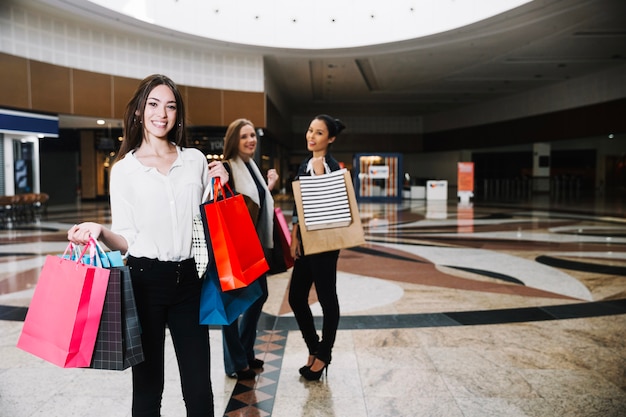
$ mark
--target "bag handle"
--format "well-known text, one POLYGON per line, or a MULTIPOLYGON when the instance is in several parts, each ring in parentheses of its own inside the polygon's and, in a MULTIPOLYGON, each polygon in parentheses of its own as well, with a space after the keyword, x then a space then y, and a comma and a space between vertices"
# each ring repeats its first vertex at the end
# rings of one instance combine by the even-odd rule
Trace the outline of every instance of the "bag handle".
MULTIPOLYGON (((78 253, 78 246, 76 246, 71 242, 70 241, 64 252, 61 258, 64 259, 68 259, 66 258, 68 251, 72 254, 71 255, 70 259, 73 260, 74 256, 78 253)), ((76 264, 83 263, 82 261, 84 256, 91 245, 89 244, 85 245, 76 260, 76 264)))
POLYGON ((203 195, 201 199, 201 203, 205 203, 205 202, 209 201, 209 198, 212 199, 213 189, 213 183, 211 178, 211 183, 206 187, 203 193, 203 195))
POLYGON ((228 182, 223 185, 222 185, 219 177, 216 177, 211 179, 212 180, 213 198, 213 202, 217 202, 219 193, 221 190, 221 193, 225 200, 227 197, 226 191, 228 191, 232 197, 235 195, 230 186, 228 182))
MULTIPOLYGON (((104 250, 101 246, 97 240, 90 236, 90 245, 92 245, 92 248, 90 252, 90 258, 97 258, 100 262, 100 267, 106 268, 110 268, 111 266, 110 262, 104 250)), ((94 261, 94 266, 97 266, 96 261, 94 261)))
POLYGON ((68 245, 65 250, 61 256, 62 258, 72 260, 79 259, 79 256, 81 251, 78 245, 75 245, 71 242, 69 242, 68 245), (69 255, 68 257, 68 253, 69 251, 69 255))
MULTIPOLYGON (((210 200, 216 201, 219 194, 218 191, 222 191, 222 195, 226 196, 224 188, 221 184, 219 177, 215 178, 211 177, 211 182, 206 188, 203 193, 201 200, 202 204, 210 200)), ((228 181, 225 186, 232 197, 236 194, 234 192, 230 186, 228 181)))
POLYGON ((78 246, 73 244, 72 242, 69 242, 65 250, 61 256, 61 258, 71 260, 80 259, 80 254, 78 248, 78 246), (68 255, 68 251, 69 253, 69 258, 68 255))

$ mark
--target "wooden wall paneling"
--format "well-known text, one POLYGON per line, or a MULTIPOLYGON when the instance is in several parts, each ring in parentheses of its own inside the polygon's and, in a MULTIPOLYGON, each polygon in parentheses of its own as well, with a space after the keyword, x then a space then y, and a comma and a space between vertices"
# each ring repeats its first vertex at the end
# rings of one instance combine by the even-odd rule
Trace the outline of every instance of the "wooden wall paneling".
POLYGON ((30 101, 28 67, 29 63, 27 59, 0 53, 0 91, 3 91, 0 95, 0 105, 28 109, 30 108, 30 101))
MULTIPOLYGON (((0 104, 8 106, 55 113, 100 117, 122 118, 127 103, 138 85, 140 80, 68 68, 0 53, 0 86, 5 93, 1 95, 0 104), (28 81, 30 67, 30 104, 28 81)), ((202 126, 225 126, 237 118, 244 117, 249 119, 258 127, 266 127, 265 93, 259 92, 244 92, 184 86, 179 86, 186 100, 188 121, 191 125, 202 126)))
POLYGON ((252 121, 256 127, 266 127, 265 106, 265 93, 244 92, 225 90, 223 92, 223 110, 224 116, 223 121, 223 125, 227 125, 237 118, 246 118, 252 121))
POLYGON ((57 113, 72 114, 71 97, 71 71, 69 68, 36 61, 30 61, 31 85, 32 109, 57 113))
POLYGON ((187 86, 188 87, 180 87, 184 96, 186 106, 187 122, 193 126, 224 126, 223 119, 222 93, 220 90, 187 86))
POLYGON ((83 115, 99 117, 112 117, 112 76, 109 75, 74 69, 73 72, 73 113, 79 115, 83 115))
POLYGON ((131 78, 113 76, 113 118, 122 119, 127 105, 135 91, 140 84, 140 80, 131 78))

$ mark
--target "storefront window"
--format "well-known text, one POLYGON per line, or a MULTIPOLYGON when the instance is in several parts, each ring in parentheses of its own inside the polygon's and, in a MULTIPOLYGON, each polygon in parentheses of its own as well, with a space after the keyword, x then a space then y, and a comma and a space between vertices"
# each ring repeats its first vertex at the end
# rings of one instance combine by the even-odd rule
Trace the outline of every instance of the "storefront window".
POLYGON ((34 145, 31 141, 13 139, 13 146, 14 168, 14 180, 15 194, 22 194, 34 192, 34 165, 33 161, 34 157, 34 145))
POLYGON ((402 158, 401 154, 380 154, 376 155, 357 155, 355 167, 358 169, 357 182, 357 197, 362 198, 400 199, 402 196, 402 188, 400 183, 401 177, 400 175, 401 171, 402 158))

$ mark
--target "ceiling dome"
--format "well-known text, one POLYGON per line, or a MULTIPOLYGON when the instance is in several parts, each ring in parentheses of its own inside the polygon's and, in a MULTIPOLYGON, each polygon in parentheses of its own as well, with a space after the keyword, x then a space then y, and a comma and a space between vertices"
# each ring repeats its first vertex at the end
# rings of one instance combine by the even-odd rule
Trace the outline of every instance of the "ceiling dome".
POLYGON ((244 45, 296 49, 340 49, 382 44, 418 38, 458 28, 496 15, 529 2, 529 0, 411 0, 391 1, 369 0, 320 0, 306 2, 287 0, 235 0, 209 1, 175 0, 90 0, 90 2, 115 12, 178 32, 214 40, 244 45))

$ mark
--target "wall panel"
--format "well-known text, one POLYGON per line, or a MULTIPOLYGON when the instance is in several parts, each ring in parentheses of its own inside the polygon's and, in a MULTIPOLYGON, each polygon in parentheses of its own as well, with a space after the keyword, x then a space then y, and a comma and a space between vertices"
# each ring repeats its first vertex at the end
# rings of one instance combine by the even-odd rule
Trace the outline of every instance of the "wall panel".
POLYGON ((256 127, 266 127, 265 112, 265 98, 264 93, 255 93, 232 91, 223 91, 223 113, 224 111, 223 125, 227 125, 237 118, 246 118, 252 121, 256 127))
POLYGON ((139 84, 140 81, 135 79, 123 77, 117 77, 113 77, 113 118, 122 119, 127 105, 139 84))
MULTIPOLYGON (((69 68, 0 53, 0 86, 4 93, 0 95, 0 105, 9 107, 61 114, 86 116, 123 118, 125 107, 141 80, 69 68)), ((190 126, 227 126, 232 120, 242 117, 249 118, 257 127, 266 127, 265 102, 265 94, 261 92, 246 92, 187 86, 178 84, 187 106, 187 118, 190 126)))
POLYGON ((192 125, 220 126, 224 125, 223 121, 222 100, 222 92, 219 90, 194 87, 186 87, 184 90, 186 94, 185 99, 188 123, 192 125))
POLYGON ((72 91, 74 107, 73 114, 101 117, 112 117, 112 77, 109 75, 73 69, 73 87, 72 91))
POLYGON ((31 92, 32 96, 30 109, 44 111, 67 114, 72 113, 71 94, 71 69, 37 61, 30 61, 31 85, 31 92))
POLYGON ((0 105, 8 106, 26 109, 30 107, 29 98, 28 60, 10 55, 0 53, 0 66, 1 70, 0 83, 0 91, 3 91, 0 95, 0 105))

